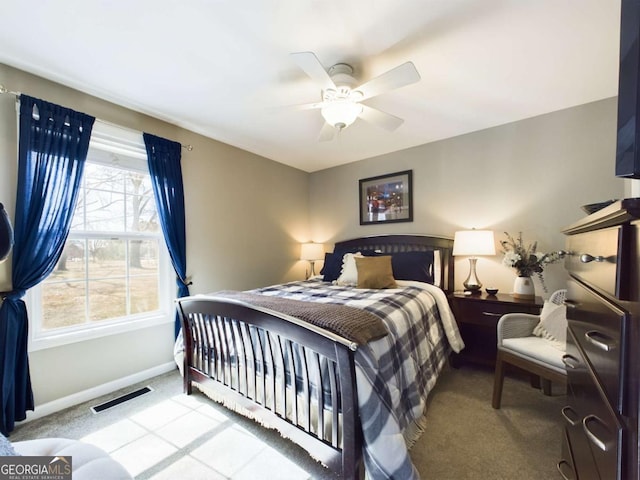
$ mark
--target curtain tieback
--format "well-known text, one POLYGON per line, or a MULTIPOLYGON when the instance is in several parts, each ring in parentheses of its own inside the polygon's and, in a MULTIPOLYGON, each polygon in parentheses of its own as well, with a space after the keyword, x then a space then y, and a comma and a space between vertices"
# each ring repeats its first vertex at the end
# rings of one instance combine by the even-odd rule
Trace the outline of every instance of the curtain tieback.
POLYGON ((184 279, 177 277, 177 281, 179 282, 179 285, 188 286, 192 285, 191 276, 188 276, 184 279))
POLYGON ((22 298, 26 294, 26 290, 10 290, 12 291, 8 291, 0 292, 0 298, 3 302, 6 299, 14 300, 18 300, 22 298))

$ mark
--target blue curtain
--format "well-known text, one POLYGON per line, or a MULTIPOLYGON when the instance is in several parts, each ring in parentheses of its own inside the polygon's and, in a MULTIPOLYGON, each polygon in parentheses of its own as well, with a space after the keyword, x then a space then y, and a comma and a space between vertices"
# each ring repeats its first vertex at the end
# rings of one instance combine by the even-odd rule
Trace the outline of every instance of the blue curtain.
POLYGON ((13 291, 6 295, 0 309, 0 363, 2 414, 0 431, 7 436, 13 429, 15 421, 26 419, 26 411, 34 408, 27 353, 28 319, 26 307, 22 298, 27 290, 44 280, 53 270, 61 254, 68 235, 89 145, 94 117, 21 94, 20 101, 19 158, 12 273, 13 291))
MULTIPOLYGON (((155 198, 160 218, 163 233, 177 277, 178 298, 190 295, 188 285, 190 285, 186 277, 186 243, 184 194, 181 167, 181 144, 146 133, 142 133, 147 153, 149 169, 155 198)), ((175 328, 176 338, 180 328, 179 318, 176 311, 175 328)))

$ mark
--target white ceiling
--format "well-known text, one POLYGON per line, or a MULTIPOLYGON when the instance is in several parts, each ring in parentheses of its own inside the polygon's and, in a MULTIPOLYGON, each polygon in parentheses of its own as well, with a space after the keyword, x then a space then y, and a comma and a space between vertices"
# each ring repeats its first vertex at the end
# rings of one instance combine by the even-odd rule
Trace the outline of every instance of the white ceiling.
POLYGON ((0 62, 42 76, 96 96, 154 116, 215 139, 310 172, 510 122, 617 95, 620 0, 148 0, 4 0, 0 10, 0 62), (406 120, 393 134, 359 119, 331 142, 316 141, 323 122, 318 110, 296 110, 285 106, 319 101, 320 89, 295 65, 290 52, 313 51, 327 68, 338 62, 353 64, 355 77, 363 82, 411 60, 422 76, 419 82, 368 100, 368 104, 406 120))

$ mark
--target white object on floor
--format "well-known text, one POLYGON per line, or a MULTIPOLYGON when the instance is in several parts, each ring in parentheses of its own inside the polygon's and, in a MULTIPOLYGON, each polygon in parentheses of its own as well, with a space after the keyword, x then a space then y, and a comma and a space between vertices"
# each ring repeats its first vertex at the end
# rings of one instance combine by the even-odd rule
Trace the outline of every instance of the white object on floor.
POLYGON ((32 440, 20 441, 11 444, 18 454, 25 456, 72 456, 73 480, 93 480, 102 478, 112 480, 132 480, 133 478, 121 464, 114 460, 102 449, 93 445, 75 440, 62 438, 45 438, 32 440))

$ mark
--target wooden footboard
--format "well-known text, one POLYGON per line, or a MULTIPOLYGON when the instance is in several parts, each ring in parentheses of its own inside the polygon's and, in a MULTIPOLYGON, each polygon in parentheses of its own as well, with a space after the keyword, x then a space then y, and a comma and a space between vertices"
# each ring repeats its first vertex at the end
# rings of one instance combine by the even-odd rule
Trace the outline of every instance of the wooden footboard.
POLYGON ((355 345, 348 340, 292 317, 266 309, 231 300, 206 296, 193 296, 177 300, 185 343, 184 368, 184 387, 186 393, 191 394, 193 383, 198 383, 213 392, 213 397, 278 431, 305 449, 315 458, 346 479, 360 478, 362 440, 357 403, 354 358, 355 345))

